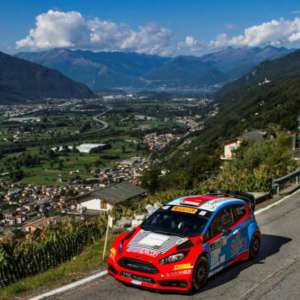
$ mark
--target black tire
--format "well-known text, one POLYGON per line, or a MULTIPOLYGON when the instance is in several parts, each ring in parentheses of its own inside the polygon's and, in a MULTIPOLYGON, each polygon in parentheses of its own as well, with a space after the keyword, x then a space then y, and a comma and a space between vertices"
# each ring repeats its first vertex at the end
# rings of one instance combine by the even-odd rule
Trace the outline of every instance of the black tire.
POLYGON ((192 282, 192 291, 196 291, 195 292, 200 290, 204 287, 207 282, 208 276, 208 261, 206 257, 205 256, 201 256, 198 260, 193 271, 192 282))
POLYGON ((261 236, 260 232, 256 231, 253 235, 249 246, 249 259, 251 260, 257 258, 259 255, 261 243, 261 236))

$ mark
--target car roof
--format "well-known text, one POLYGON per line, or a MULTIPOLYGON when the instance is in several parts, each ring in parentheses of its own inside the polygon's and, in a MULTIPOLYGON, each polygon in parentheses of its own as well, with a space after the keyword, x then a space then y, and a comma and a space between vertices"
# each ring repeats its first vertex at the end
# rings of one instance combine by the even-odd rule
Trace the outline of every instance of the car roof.
POLYGON ((177 198, 167 203, 166 205, 170 205, 194 207, 202 210, 206 210, 212 212, 219 210, 222 207, 235 204, 243 204, 247 203, 243 200, 235 198, 229 197, 225 197, 216 195, 212 195, 209 194, 205 195, 197 195, 185 196, 177 198))

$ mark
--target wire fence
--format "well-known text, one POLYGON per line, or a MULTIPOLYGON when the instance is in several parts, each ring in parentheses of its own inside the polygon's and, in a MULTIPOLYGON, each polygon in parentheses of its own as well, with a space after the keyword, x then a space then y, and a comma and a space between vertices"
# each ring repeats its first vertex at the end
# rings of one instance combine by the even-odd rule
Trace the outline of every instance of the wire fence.
POLYGON ((23 245, 17 245, 11 242, 4 242, 0 244, 0 287, 4 287, 21 279, 47 270, 51 267, 56 266, 63 262, 68 260, 81 253, 84 247, 94 241, 99 239, 103 235, 105 226, 97 224, 88 224, 90 225, 81 226, 75 230, 61 236, 58 235, 51 239, 41 242, 28 242, 23 245))

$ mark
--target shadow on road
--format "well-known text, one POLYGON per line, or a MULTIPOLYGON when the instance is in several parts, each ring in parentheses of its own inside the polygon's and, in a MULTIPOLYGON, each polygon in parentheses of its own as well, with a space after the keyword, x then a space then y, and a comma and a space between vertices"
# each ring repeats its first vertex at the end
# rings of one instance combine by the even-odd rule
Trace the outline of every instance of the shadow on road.
POLYGON ((265 259, 279 252, 281 247, 292 240, 291 238, 281 236, 265 234, 262 234, 261 239, 262 239, 260 255, 257 259, 251 261, 247 261, 239 263, 227 268, 210 278, 206 286, 201 290, 203 291, 219 286, 227 282, 232 280, 238 276, 240 272, 255 264, 263 264, 265 259))
MULTIPOLYGON (((259 264, 263 264, 265 259, 279 252, 282 246, 286 244, 292 240, 291 238, 281 236, 266 234, 262 234, 261 239, 261 247, 260 256, 254 260, 237 263, 221 271, 209 279, 207 285, 198 293, 217 287, 226 283, 234 279, 244 270, 248 268, 252 265, 259 264)), ((154 293, 167 294, 180 294, 177 292, 157 291, 147 290, 154 293)), ((141 289, 145 289, 137 286, 131 286, 134 288, 141 289)), ((185 294, 179 293, 182 295, 192 295, 190 294, 185 294)))

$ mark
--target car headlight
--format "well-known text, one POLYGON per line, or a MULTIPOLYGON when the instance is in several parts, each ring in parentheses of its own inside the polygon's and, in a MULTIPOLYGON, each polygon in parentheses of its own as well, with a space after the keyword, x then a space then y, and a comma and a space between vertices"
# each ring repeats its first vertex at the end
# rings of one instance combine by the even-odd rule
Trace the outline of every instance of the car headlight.
POLYGON ((186 255, 185 253, 175 253, 177 254, 173 254, 167 257, 160 260, 160 263, 163 264, 172 263, 177 262, 183 259, 186 255))

